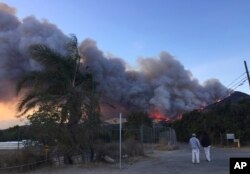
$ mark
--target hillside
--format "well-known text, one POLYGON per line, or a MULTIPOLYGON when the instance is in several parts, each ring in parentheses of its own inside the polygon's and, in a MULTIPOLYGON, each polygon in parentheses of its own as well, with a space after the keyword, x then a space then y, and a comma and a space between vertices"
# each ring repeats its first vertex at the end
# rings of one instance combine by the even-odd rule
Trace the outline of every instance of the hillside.
POLYGON ((235 104, 236 104, 240 101, 245 100, 249 100, 250 102, 250 95, 247 94, 242 92, 236 91, 229 96, 219 102, 214 103, 209 105, 205 107, 205 110, 209 110, 215 108, 213 107, 218 107, 223 106, 228 103, 235 104))

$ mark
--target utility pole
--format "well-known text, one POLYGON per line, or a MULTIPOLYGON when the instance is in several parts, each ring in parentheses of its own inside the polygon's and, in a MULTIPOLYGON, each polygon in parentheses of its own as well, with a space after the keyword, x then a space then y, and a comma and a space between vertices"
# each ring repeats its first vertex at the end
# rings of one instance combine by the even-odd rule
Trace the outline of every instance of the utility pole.
POLYGON ((249 84, 249 88, 250 86, 250 78, 248 69, 246 61, 244 61, 245 68, 246 70, 247 77, 249 84))

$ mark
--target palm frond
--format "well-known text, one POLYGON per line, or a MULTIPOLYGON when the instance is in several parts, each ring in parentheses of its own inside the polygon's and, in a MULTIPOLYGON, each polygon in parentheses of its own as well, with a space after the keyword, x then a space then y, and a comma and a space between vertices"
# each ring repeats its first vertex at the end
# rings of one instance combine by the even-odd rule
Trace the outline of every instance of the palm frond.
POLYGON ((52 69, 61 68, 61 67, 63 63, 66 58, 62 55, 53 50, 47 46, 46 45, 38 44, 34 44, 29 47, 29 49, 32 59, 36 60, 39 63, 44 67, 42 68, 48 69, 52 69))
POLYGON ((17 110, 20 112, 25 108, 26 108, 27 103, 33 101, 31 100, 36 100, 38 99, 38 95, 39 95, 37 92, 33 91, 31 92, 30 92, 22 98, 20 102, 19 102, 17 106, 17 110))
POLYGON ((76 81, 76 77, 79 71, 80 64, 80 60, 81 58, 79 54, 78 47, 78 43, 77 39, 75 35, 71 34, 71 39, 69 43, 68 44, 68 49, 70 57, 69 61, 70 60, 72 60, 72 63, 74 72, 72 78, 72 85, 75 86, 76 81))
POLYGON ((67 46, 69 53, 75 53, 78 49, 78 42, 77 38, 74 34, 70 34, 71 37, 70 40, 67 45, 68 47, 67 46))
POLYGON ((41 65, 42 69, 39 71, 27 73, 19 82, 16 88, 17 94, 23 89, 25 84, 32 85, 22 99, 18 105, 18 110, 22 115, 26 114, 29 110, 38 106, 43 103, 49 104, 51 107, 56 106, 61 108, 61 121, 73 125, 77 124, 83 115, 84 114, 89 114, 90 111, 97 112, 99 108, 94 106, 98 105, 97 101, 90 101, 94 99, 94 92, 96 88, 96 85, 91 74, 83 74, 80 70, 80 55, 78 49, 78 45, 77 38, 73 35, 71 35, 71 39, 67 46, 68 51, 68 55, 62 55, 54 50, 45 45, 38 44, 34 45, 31 45, 29 49, 31 57, 41 65))
MULTIPOLYGON (((76 60, 70 56, 74 56, 72 55, 69 56, 71 57, 66 57, 64 56, 51 49, 45 45, 41 45, 37 44, 38 45, 31 45, 30 48, 30 53, 33 59, 37 61, 37 62, 41 64, 45 71, 52 73, 59 73, 62 75, 60 76, 68 79, 68 81, 74 81, 74 77, 76 73, 76 64, 76 60)), ((78 54, 78 50, 77 53, 75 54, 78 54)))
MULTIPOLYGON (((17 110, 22 113, 19 115, 22 116, 26 114, 26 113, 32 109, 33 109, 37 106, 42 103, 46 103, 50 105, 51 106, 56 106, 58 102, 59 99, 58 96, 54 96, 46 93, 47 92, 37 92, 33 91, 24 96, 23 99, 18 103, 17 110)), ((63 99, 63 97, 60 98, 63 99)))
POLYGON ((23 87, 28 83, 35 83, 33 82, 37 79, 36 78, 40 76, 42 72, 36 71, 32 71, 22 77, 17 83, 16 86, 16 95, 18 95, 23 87))
POLYGON ((16 117, 22 117, 23 116, 29 111, 37 106, 40 102, 40 100, 38 99, 31 101, 30 102, 26 104, 25 109, 22 109, 21 113, 16 117))

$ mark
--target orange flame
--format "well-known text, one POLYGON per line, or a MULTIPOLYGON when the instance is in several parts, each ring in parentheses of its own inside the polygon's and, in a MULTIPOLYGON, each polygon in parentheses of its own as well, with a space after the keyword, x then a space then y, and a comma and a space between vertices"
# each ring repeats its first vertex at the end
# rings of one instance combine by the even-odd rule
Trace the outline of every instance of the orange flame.
POLYGON ((167 116, 162 113, 158 111, 153 111, 150 113, 150 117, 157 121, 163 121, 168 122, 172 121, 171 117, 167 116))

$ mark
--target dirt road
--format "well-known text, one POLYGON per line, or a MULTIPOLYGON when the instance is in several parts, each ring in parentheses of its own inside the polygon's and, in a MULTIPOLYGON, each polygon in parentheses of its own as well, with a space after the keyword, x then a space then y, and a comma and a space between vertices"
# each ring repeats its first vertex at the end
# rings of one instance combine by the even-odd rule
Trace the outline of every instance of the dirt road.
POLYGON ((201 164, 191 164, 191 153, 189 147, 186 145, 181 145, 179 150, 171 151, 156 151, 147 158, 145 158, 131 165, 125 163, 120 170, 118 165, 105 165, 97 166, 97 168, 80 166, 63 167, 55 169, 43 169, 31 173, 38 174, 83 174, 81 173, 88 174, 185 174, 223 174, 229 174, 229 157, 250 157, 250 148, 212 148, 211 150, 212 162, 205 162, 204 152, 202 149, 201 154, 201 164))

